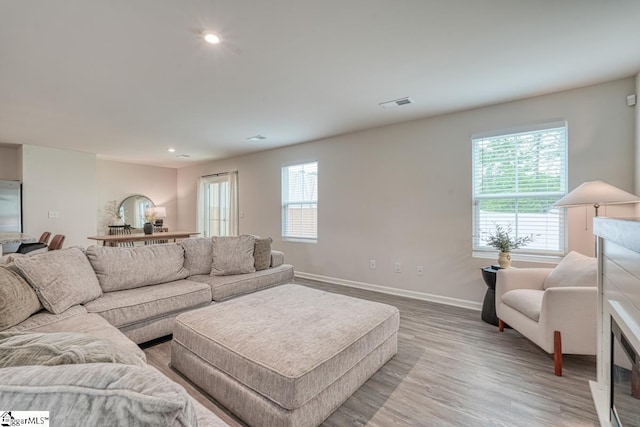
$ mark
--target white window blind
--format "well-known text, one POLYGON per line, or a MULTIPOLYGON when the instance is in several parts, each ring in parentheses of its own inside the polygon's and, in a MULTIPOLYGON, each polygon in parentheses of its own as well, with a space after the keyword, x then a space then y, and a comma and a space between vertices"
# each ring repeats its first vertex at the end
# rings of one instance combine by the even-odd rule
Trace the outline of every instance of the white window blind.
POLYGON ((473 138, 473 214, 474 222, 473 251, 495 251, 485 240, 488 235, 495 231, 496 225, 511 226, 514 238, 534 234, 533 242, 518 250, 519 253, 538 255, 565 255, 565 226, 564 210, 550 206, 566 194, 567 170, 567 131, 565 122, 547 124, 533 129, 499 135, 473 138))
POLYGON ((282 167, 282 237, 286 240, 296 240, 313 242, 317 241, 317 218, 318 196, 318 162, 307 163, 282 167))

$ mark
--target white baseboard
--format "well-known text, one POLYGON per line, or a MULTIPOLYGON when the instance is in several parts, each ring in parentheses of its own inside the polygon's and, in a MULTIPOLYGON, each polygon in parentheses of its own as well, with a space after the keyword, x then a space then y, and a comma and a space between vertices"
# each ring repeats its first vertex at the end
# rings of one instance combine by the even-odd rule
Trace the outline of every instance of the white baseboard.
POLYGON ((339 285, 355 288, 368 290, 387 294, 421 300, 432 302, 474 310, 481 312, 482 304, 478 302, 448 297, 414 291, 400 289, 337 278, 330 277, 297 271, 293 274, 299 278, 319 281, 339 285))

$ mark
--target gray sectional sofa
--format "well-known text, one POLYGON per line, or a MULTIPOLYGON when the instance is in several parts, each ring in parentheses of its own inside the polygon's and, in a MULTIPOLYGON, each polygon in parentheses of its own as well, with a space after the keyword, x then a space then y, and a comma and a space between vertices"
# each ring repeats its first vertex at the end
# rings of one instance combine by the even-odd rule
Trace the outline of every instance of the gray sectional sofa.
POLYGON ((66 333, 72 341, 89 336, 132 354, 139 363, 86 363, 92 357, 85 354, 86 345, 74 344, 70 347, 52 349, 59 355, 73 355, 79 363, 45 367, 39 362, 0 368, 0 400, 6 410, 51 410, 51 419, 77 419, 79 425, 87 422, 86 410, 101 408, 92 425, 118 425, 118 414, 140 413, 141 420, 127 420, 127 425, 196 425, 213 426, 225 425, 219 418, 188 397, 183 389, 146 364, 145 354, 137 344, 171 334, 178 314, 259 290, 293 281, 293 267, 284 263, 284 254, 270 249, 271 240, 244 236, 243 247, 225 246, 227 241, 205 238, 192 238, 179 243, 122 248, 91 246, 84 251, 76 247, 29 256, 5 256, 0 271, 0 354, 15 348, 52 348, 38 342, 40 333, 66 333), (15 339, 23 340, 25 335, 36 340, 32 346, 15 346, 15 339), (105 389, 114 394, 113 401, 104 401, 105 389), (123 396, 135 395, 128 404, 123 396), (237 259, 244 260, 239 266, 234 264, 237 259), (245 250, 252 241, 252 251, 245 250), (150 395, 156 402, 149 404, 150 395))

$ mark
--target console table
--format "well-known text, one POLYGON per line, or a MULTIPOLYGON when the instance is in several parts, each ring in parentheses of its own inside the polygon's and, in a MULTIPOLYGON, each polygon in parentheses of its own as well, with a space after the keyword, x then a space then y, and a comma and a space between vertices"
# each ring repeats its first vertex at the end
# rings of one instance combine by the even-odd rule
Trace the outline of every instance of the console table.
POLYGON ((174 232, 163 232, 151 234, 108 235, 95 236, 87 237, 87 239, 101 241, 103 242, 103 246, 111 245, 112 246, 118 246, 122 243, 127 242, 138 242, 162 240, 173 240, 174 242, 178 239, 185 239, 200 234, 199 232, 187 231, 178 231, 174 232))

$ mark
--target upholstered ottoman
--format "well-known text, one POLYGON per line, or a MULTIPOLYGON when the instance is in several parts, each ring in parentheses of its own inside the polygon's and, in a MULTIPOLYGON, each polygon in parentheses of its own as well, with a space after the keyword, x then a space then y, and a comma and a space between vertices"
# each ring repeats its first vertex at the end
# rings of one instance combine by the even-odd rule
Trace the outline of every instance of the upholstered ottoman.
POLYGON ((392 306, 312 289, 296 285, 283 285, 182 314, 177 317, 173 335, 171 364, 179 371, 248 424, 254 426, 315 426, 322 422, 397 352, 398 309, 392 306))

